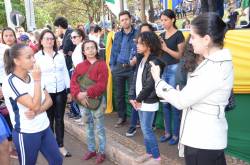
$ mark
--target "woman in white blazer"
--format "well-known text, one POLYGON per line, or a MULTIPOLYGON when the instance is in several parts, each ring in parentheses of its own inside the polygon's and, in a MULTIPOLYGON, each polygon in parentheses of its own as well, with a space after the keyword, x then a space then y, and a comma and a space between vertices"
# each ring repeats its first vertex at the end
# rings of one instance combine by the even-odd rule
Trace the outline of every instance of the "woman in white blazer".
POLYGON ((225 23, 221 20, 219 16, 214 13, 206 13, 196 17, 191 24, 191 37, 190 42, 194 49, 194 53, 202 55, 205 58, 193 72, 189 74, 186 86, 180 91, 175 89, 164 81, 160 79, 160 68, 152 63, 152 68, 151 70, 155 83, 156 92, 158 96, 164 99, 163 101, 168 102, 175 106, 178 109, 183 109, 183 114, 182 116, 179 146, 180 154, 184 151, 185 161, 187 165, 226 165, 224 150, 227 145, 227 133, 228 127, 224 109, 227 104, 233 84, 233 69, 232 58, 229 50, 223 48, 225 33, 227 28, 225 23))

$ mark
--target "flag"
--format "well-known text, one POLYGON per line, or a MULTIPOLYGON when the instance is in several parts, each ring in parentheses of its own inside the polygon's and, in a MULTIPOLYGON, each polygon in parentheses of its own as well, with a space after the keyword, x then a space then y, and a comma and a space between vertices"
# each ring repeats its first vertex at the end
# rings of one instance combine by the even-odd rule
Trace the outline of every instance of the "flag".
POLYGON ((105 2, 107 6, 111 11, 112 13, 118 17, 118 16, 120 12, 120 0, 105 0, 105 2))
POLYGON ((115 0, 107 0, 105 1, 111 3, 115 4, 115 0))
POLYGON ((175 9, 176 6, 184 0, 161 0, 160 2, 162 3, 163 7, 163 9, 173 9, 171 10, 175 9))

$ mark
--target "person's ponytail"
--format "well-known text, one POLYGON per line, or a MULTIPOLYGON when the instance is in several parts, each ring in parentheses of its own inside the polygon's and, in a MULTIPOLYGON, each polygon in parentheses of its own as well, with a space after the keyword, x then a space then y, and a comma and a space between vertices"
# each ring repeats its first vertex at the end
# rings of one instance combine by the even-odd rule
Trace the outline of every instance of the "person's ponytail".
POLYGON ((14 68, 14 60, 11 56, 11 54, 10 49, 6 49, 6 50, 4 54, 4 68, 7 75, 13 72, 14 68))

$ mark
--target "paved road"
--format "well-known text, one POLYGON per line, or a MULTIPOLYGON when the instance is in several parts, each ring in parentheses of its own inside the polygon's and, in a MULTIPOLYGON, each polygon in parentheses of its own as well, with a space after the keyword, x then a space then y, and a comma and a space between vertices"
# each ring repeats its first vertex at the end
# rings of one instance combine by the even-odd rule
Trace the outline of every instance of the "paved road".
MULTIPOLYGON (((85 153, 87 151, 87 147, 86 145, 82 143, 78 140, 73 137, 66 132, 65 135, 65 147, 71 152, 73 156, 70 158, 65 158, 63 164, 66 165, 83 165, 81 164, 88 165, 95 165, 95 158, 90 159, 92 160, 85 161, 81 160, 83 153, 85 153)), ((37 165, 44 165, 48 164, 46 160, 45 160, 41 154, 40 153, 37 163, 37 165)), ((115 164, 106 159, 101 165, 113 165, 115 164)), ((11 165, 17 165, 19 164, 17 160, 12 159, 11 161, 11 165)))

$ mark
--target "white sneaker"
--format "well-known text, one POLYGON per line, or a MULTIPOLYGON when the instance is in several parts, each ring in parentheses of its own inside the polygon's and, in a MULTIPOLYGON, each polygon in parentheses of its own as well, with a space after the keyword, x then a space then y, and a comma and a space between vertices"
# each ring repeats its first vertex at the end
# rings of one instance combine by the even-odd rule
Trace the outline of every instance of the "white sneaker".
POLYGON ((59 150, 61 154, 65 157, 71 157, 72 155, 63 147, 59 147, 59 150))
POLYGON ((76 123, 80 126, 84 126, 84 125, 83 121, 76 123))
POLYGON ((80 119, 76 119, 73 121, 80 123, 78 122, 82 122, 82 118, 78 118, 80 119))

